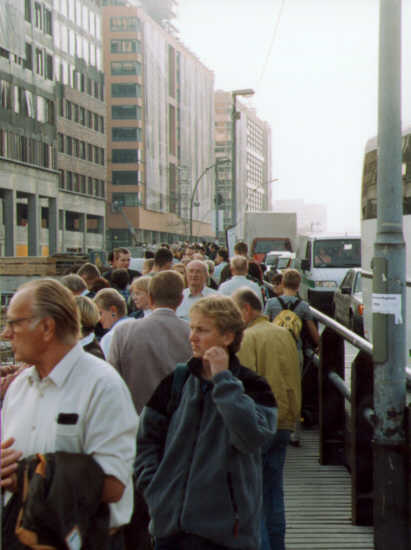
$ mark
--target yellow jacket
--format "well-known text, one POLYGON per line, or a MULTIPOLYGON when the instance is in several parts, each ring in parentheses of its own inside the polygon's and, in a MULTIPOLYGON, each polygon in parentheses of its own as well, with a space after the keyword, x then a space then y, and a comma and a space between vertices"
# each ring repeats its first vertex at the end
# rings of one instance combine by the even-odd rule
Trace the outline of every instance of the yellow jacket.
POLYGON ((271 388, 277 401, 278 409, 278 429, 294 430, 296 422, 300 415, 301 407, 301 382, 300 365, 297 347, 293 338, 287 329, 276 326, 269 322, 267 317, 261 315, 250 323, 245 330, 240 350, 237 354, 240 363, 265 377, 271 388))

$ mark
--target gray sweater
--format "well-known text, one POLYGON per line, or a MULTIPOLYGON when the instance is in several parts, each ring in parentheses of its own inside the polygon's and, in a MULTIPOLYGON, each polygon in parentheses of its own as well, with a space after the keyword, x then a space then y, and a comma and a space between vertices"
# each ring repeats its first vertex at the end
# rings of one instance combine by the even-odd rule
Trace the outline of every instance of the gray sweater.
POLYGON ((167 408, 171 393, 173 373, 162 381, 143 411, 138 432, 136 467, 139 488, 143 490, 151 517, 150 532, 157 537, 165 537, 181 532, 196 534, 226 547, 247 550, 256 550, 259 546, 262 497, 262 479, 261 448, 270 442, 276 430, 277 409, 274 397, 266 380, 241 365, 233 354, 230 358, 230 370, 219 373, 210 382, 200 378, 201 360, 192 358, 189 363, 190 374, 184 386, 178 408, 170 418, 167 408))

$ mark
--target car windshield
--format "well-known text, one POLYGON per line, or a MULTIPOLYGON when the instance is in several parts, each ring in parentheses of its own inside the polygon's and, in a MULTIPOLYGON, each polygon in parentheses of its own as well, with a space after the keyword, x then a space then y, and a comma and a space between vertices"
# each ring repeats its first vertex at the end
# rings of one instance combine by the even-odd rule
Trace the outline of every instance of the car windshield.
POLYGON ((316 240, 314 247, 314 263, 315 267, 328 267, 332 268, 349 267, 357 267, 361 266, 361 254, 360 239, 335 239, 331 240, 316 240))

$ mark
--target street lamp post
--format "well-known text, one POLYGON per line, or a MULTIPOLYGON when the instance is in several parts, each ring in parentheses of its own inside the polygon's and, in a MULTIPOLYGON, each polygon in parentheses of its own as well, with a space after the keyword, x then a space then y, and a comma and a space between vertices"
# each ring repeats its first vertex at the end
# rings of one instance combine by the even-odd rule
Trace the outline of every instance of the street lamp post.
POLYGON ((236 102, 237 96, 251 96, 255 93, 253 89, 241 89, 232 91, 232 190, 231 194, 232 212, 232 225, 235 226, 237 222, 237 200, 236 177, 236 122, 240 117, 240 112, 237 112, 236 106, 236 102))
MULTIPOLYGON (((258 192, 259 190, 263 190, 264 192, 264 187, 279 180, 279 178, 275 178, 273 179, 268 181, 262 185, 257 187, 256 188, 252 190, 252 194, 258 192)), ((246 211, 250 211, 250 204, 249 199, 250 197, 247 192, 246 211)))
POLYGON ((194 186, 191 196, 190 203, 190 225, 189 223, 190 229, 190 243, 193 235, 193 210, 195 195, 201 180, 208 171, 217 166, 231 161, 226 158, 221 158, 216 160, 216 162, 209 166, 204 169, 204 170, 197 179, 194 186))

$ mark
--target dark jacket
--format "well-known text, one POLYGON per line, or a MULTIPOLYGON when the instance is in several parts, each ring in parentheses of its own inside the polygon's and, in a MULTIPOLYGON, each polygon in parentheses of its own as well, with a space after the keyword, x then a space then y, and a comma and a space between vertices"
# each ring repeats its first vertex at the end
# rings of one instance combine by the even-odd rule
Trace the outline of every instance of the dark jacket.
POLYGON ((94 338, 89 344, 85 345, 83 349, 87 352, 92 354, 104 360, 105 360, 105 356, 103 350, 102 350, 100 345, 96 338, 94 338))
POLYGON ((155 537, 166 537, 180 531, 196 534, 224 546, 246 550, 256 550, 259 546, 260 518, 262 499, 262 480, 261 447, 271 442, 276 429, 276 405, 274 397, 266 381, 240 364, 233 354, 230 358, 230 369, 216 375, 211 382, 198 377, 202 366, 201 360, 193 358, 188 363, 190 374, 183 388, 179 405, 171 418, 167 410, 173 383, 173 372, 161 382, 142 413, 137 443, 136 471, 139 487, 144 493, 151 517, 150 530, 155 537))
POLYGON ((84 544, 80 547, 85 550, 107 550, 109 518, 109 509, 107 504, 101 502, 101 498, 105 474, 90 455, 58 452, 31 456, 19 462, 18 475, 18 489, 8 503, 4 512, 3 535, 5 546, 8 550, 21 550, 35 544, 49 546, 58 550, 67 550, 65 539, 73 536, 73 548, 75 541, 80 541, 84 544), (21 517, 17 518, 21 507, 23 512, 21 517))

